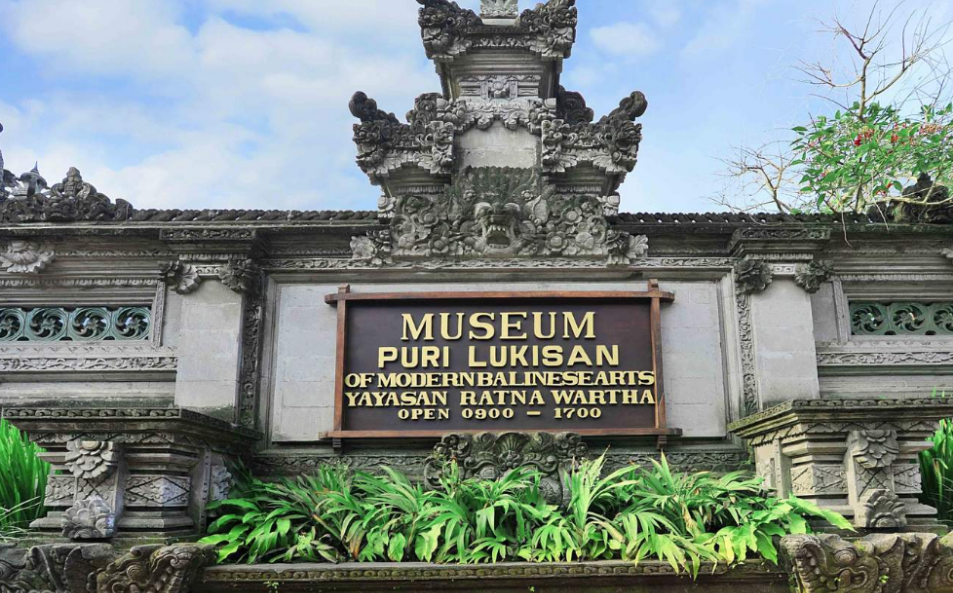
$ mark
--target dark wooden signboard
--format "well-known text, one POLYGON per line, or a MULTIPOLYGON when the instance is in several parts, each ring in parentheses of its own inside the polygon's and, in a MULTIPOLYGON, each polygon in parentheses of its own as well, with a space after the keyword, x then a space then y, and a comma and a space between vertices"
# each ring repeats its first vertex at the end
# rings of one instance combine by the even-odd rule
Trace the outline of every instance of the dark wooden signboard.
POLYGON ((322 436, 333 439, 402 438, 438 437, 451 432, 518 431, 579 433, 584 435, 661 436, 681 432, 666 426, 660 339, 660 303, 675 299, 652 281, 647 292, 526 292, 355 294, 345 287, 325 300, 338 308, 335 430, 322 436))

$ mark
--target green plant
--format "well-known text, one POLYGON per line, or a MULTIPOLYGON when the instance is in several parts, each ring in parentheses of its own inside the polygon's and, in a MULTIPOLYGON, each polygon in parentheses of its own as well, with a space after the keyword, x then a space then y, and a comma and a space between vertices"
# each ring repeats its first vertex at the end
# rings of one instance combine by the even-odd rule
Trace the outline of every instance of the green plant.
POLYGON ((49 465, 37 456, 44 451, 31 442, 18 430, 5 420, 0 419, 0 540, 19 535, 34 520, 43 516, 46 513, 42 503, 49 469, 49 465))
POLYGON ((939 109, 926 106, 915 116, 904 116, 894 107, 872 103, 865 105, 857 102, 848 109, 836 112, 833 117, 821 116, 812 119, 808 125, 794 128, 796 136, 793 146, 799 157, 790 164, 802 167, 801 193, 816 196, 816 208, 838 212, 847 211, 864 212, 873 204, 885 209, 889 203, 936 201, 933 196, 919 197, 903 195, 904 187, 913 183, 922 175, 928 176, 938 185, 947 185, 952 181, 950 164, 953 160, 953 104, 939 109))
MULTIPOLYGON (((937 430, 931 439, 933 446, 929 449, 920 453, 919 461, 922 480, 922 494, 920 498, 921 502, 937 508, 938 518, 943 521, 953 521, 953 419, 942 420, 937 430)), ((932 397, 946 397, 945 393, 934 392, 932 397)))
POLYGON ((524 560, 534 562, 623 559, 638 562, 653 557, 696 575, 704 562, 733 564, 757 554, 776 563, 775 536, 809 531, 808 518, 823 519, 847 530, 851 527, 844 518, 797 499, 778 500, 763 489, 760 480, 740 471, 720 476, 707 472, 689 474, 673 471, 664 457, 649 468, 627 467, 605 475, 603 458, 578 464, 564 479, 570 496, 564 508, 547 503, 541 491, 541 475, 529 469, 513 470, 497 480, 463 479, 456 464, 446 466, 439 488, 429 491, 399 472, 384 467, 380 474, 350 473, 342 468, 324 467, 314 476, 268 483, 244 474, 233 498, 212 507, 232 511, 213 522, 203 542, 219 546, 219 559, 249 562, 306 561, 402 561, 476 563, 524 560))

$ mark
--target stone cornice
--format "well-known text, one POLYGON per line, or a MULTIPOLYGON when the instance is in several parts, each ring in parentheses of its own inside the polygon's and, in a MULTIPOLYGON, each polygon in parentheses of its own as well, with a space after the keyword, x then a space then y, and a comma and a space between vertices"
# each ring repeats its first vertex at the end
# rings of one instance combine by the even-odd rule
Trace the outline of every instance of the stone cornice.
POLYGON ((848 423, 854 420, 869 421, 874 414, 888 416, 892 420, 939 420, 953 416, 953 398, 942 398, 900 399, 839 399, 793 400, 770 408, 729 425, 729 431, 743 438, 749 438, 800 422, 829 420, 835 417, 838 423, 848 423))
POLYGON ((0 410, 0 416, 30 433, 120 431, 133 433, 147 431, 163 430, 174 432, 178 430, 196 434, 217 442, 224 442, 243 447, 249 447, 260 437, 258 433, 200 413, 179 407, 161 408, 135 407, 110 408, 104 407, 33 407, 7 407, 0 410))
POLYGON ((894 375, 898 373, 915 371, 936 372, 942 368, 953 369, 953 339, 922 338, 914 339, 909 338, 857 340, 846 344, 824 343, 817 345, 817 358, 820 375, 848 375, 852 374, 871 375, 883 374, 894 375))

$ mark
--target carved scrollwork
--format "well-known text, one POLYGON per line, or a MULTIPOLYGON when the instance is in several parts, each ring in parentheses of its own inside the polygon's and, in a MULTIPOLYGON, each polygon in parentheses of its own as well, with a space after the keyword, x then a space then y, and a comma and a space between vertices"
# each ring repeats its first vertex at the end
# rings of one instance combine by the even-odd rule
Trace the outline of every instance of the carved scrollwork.
POLYGON ((201 282, 201 278, 197 269, 194 265, 178 261, 164 263, 160 267, 160 274, 164 282, 177 293, 183 295, 191 294, 199 289, 201 282))
POLYGON ((484 18, 501 18, 505 19, 516 18, 519 13, 518 0, 481 0, 481 16, 484 18))
POLYGON ((746 259, 738 262, 734 268, 738 290, 745 294, 751 294, 764 291, 771 283, 773 279, 773 270, 770 264, 761 260, 746 259))
POLYGON ((781 544, 782 553, 792 568, 800 591, 807 593, 922 593, 953 590, 953 542, 949 536, 942 538, 932 534, 903 534, 891 535, 870 535, 855 542, 848 542, 835 535, 799 535, 783 537, 781 544))
POLYGON ((223 465, 217 465, 212 467, 211 471, 209 501, 221 501, 227 499, 231 490, 233 481, 233 477, 228 468, 223 465))
POLYGON ((355 260, 384 264, 392 259, 408 260, 537 257, 604 258, 609 265, 628 265, 645 258, 648 250, 648 239, 610 230, 605 214, 614 201, 610 198, 558 194, 533 169, 482 168, 468 170, 458 175, 445 196, 410 195, 397 197, 388 234, 376 233, 351 240, 355 260))
POLYGON ((496 480, 515 470, 526 467, 537 470, 542 476, 541 488, 548 501, 553 504, 564 504, 567 493, 563 491, 563 473, 575 463, 589 457, 588 447, 577 434, 567 433, 555 435, 544 433, 507 433, 503 434, 484 433, 476 435, 460 434, 447 435, 436 445, 432 457, 425 463, 424 474, 428 487, 439 488, 444 468, 448 462, 457 462, 464 478, 477 477, 484 479, 496 480))
POLYGON ((883 489, 878 489, 867 492, 861 501, 862 509, 862 515, 857 522, 864 527, 872 529, 895 529, 907 526, 907 511, 906 506, 896 493, 883 489))
POLYGON ((27 274, 37 274, 44 270, 55 258, 55 253, 49 245, 35 241, 15 240, 10 242, 0 254, 0 268, 4 268, 8 273, 27 274))
POLYGON ((153 546, 142 546, 133 548, 130 552, 107 566, 97 577, 97 591, 105 593, 187 593, 203 569, 214 561, 215 556, 211 547, 193 544, 179 544, 167 547, 153 546))
POLYGON ((58 544, 33 547, 28 549, 12 547, 0 547, 0 590, 4 593, 96 593, 95 578, 96 573, 104 568, 113 558, 113 551, 111 546, 104 544, 58 544))

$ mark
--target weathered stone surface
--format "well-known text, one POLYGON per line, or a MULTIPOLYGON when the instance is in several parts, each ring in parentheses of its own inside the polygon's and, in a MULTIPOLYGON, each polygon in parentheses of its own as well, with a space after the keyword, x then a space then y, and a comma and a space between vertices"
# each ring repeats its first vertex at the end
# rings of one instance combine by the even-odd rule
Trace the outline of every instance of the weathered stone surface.
POLYGON ((953 591, 953 540, 948 536, 942 539, 932 534, 904 534, 896 535, 878 534, 852 542, 833 535, 800 535, 784 537, 781 542, 782 553, 791 569, 801 592, 808 593, 937 593, 953 591))
POLYGON ((757 473, 781 496, 795 495, 849 516, 856 527, 871 530, 906 528, 930 523, 936 510, 919 503, 916 498, 920 485, 918 453, 930 446, 928 439, 934 432, 940 420, 953 415, 953 400, 936 398, 915 400, 798 400, 777 406, 731 425, 730 430, 745 439, 754 450, 757 473))
POLYGON ((33 406, 25 408, 3 408, 2 417, 24 430, 47 451, 41 456, 51 464, 45 503, 50 513, 32 525, 36 530, 59 534, 74 540, 103 540, 130 534, 163 537, 199 536, 204 530, 207 518, 206 505, 226 491, 230 478, 225 466, 253 446, 258 434, 194 412, 176 408, 48 408, 33 406))
POLYGON ((539 433, 507 433, 501 434, 483 433, 474 435, 464 434, 448 434, 435 446, 433 454, 426 464, 424 473, 426 484, 432 488, 438 488, 445 465, 454 461, 460 469, 463 478, 476 478, 496 480, 515 470, 522 468, 532 468, 541 474, 540 490, 550 504, 568 504, 569 493, 564 487, 566 476, 575 464, 589 458, 589 449, 580 436, 572 433, 553 434, 539 433))
POLYGON ((213 563, 215 555, 211 547, 192 544, 180 544, 166 547, 154 546, 134 547, 129 553, 108 565, 97 577, 97 593, 189 593, 192 585, 205 567, 213 563))

